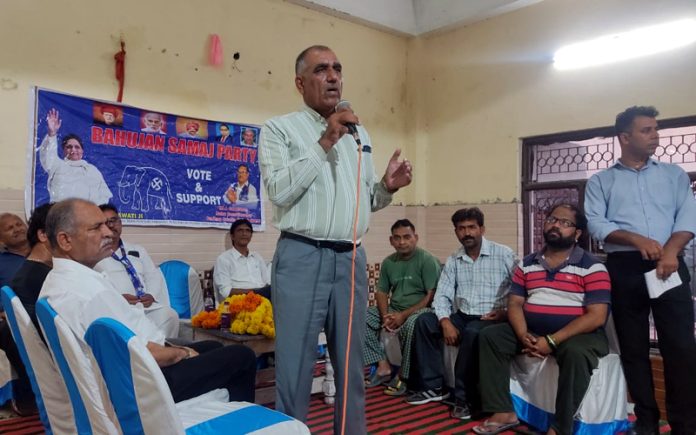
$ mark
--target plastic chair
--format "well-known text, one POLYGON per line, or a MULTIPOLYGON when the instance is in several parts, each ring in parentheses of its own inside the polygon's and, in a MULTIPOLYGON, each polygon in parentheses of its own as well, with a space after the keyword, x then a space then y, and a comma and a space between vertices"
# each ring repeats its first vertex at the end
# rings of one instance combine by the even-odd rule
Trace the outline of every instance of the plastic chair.
MULTIPOLYGON (((610 315, 606 328, 610 353, 599 360, 598 367, 593 372, 587 392, 575 416, 573 434, 597 435, 623 432, 629 430, 627 395, 627 388, 618 352, 618 344, 613 326, 613 320, 610 315)), ((516 356, 511 365, 510 389, 515 410, 520 419, 543 431, 547 430, 554 416, 558 374, 558 366, 554 357, 548 357, 542 360, 525 356, 516 356)))
POLYGON ((12 384, 13 376, 11 363, 8 360, 4 351, 0 350, 0 406, 7 402, 13 398, 12 388, 12 384))
POLYGON ((84 338, 90 346, 103 375, 114 407, 124 433, 163 434, 239 434, 252 432, 256 434, 309 434, 308 428, 302 423, 276 411, 246 402, 228 402, 228 392, 221 388, 197 397, 175 404, 163 375, 157 364, 143 342, 136 337, 131 330, 115 319, 101 318, 91 323, 84 338))
POLYGON ((2 304, 5 308, 8 323, 29 379, 35 398, 40 418, 47 434, 73 434, 79 432, 76 423, 66 387, 53 361, 45 344, 41 339, 27 312, 19 299, 11 288, 4 286, 1 291, 2 304))
POLYGON ((96 366, 87 351, 83 350, 77 338, 69 327, 50 305, 45 297, 37 300, 36 309, 37 316, 50 350, 67 387, 69 399, 75 412, 75 418, 79 434, 120 434, 111 404, 108 400, 103 382, 96 366))
POLYGON ((196 270, 186 263, 179 260, 170 260, 158 265, 165 278, 169 294, 171 306, 178 314, 180 319, 189 319, 204 308, 202 291, 200 281, 196 270))

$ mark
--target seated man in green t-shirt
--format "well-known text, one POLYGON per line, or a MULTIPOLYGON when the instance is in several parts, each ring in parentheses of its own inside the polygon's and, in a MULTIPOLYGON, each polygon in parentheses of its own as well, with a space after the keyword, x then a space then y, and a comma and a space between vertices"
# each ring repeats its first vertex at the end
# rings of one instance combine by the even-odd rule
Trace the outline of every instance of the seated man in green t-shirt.
POLYGON ((367 382, 366 387, 373 387, 390 382, 384 393, 390 395, 403 395, 406 391, 406 381, 409 376, 412 337, 416 319, 420 314, 431 311, 429 307, 437 284, 440 272, 440 263, 435 257, 426 251, 417 247, 418 237, 413 224, 407 219, 402 219, 395 222, 391 228, 390 242, 396 252, 383 260, 381 267, 380 276, 377 286, 376 298, 377 306, 368 308, 366 318, 367 327, 365 334, 364 358, 366 366, 377 363, 377 368, 367 382), (391 368, 379 339, 382 329, 398 333, 401 347, 402 359, 400 374, 391 379, 391 368))

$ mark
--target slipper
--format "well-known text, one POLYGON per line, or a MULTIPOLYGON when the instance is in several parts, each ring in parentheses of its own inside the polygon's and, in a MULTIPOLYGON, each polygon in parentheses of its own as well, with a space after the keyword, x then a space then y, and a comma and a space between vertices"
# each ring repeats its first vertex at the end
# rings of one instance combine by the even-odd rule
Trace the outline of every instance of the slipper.
POLYGON ((397 375, 392 380, 384 390, 384 394, 391 396, 402 396, 406 394, 407 390, 406 383, 401 380, 397 375))
POLYGON ((376 370, 375 372, 367 381, 366 379, 365 386, 366 388, 370 388, 378 386, 388 382, 391 380, 391 374, 385 375, 379 375, 376 370))
POLYGON ((513 428, 519 425, 519 421, 514 422, 510 423, 499 423, 485 420, 483 424, 476 426, 472 428, 473 432, 480 435, 496 435, 513 428))

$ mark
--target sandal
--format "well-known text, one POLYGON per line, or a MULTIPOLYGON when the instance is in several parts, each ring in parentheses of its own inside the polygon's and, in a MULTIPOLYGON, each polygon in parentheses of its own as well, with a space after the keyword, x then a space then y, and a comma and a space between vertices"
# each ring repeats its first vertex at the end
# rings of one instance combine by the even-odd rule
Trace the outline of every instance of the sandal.
POLYGON ((376 370, 365 383, 365 388, 370 388, 378 386, 388 382, 391 380, 391 374, 383 375, 378 374, 376 370))
POLYGON ((489 420, 485 420, 483 424, 476 426, 472 428, 473 432, 480 435, 496 435, 513 428, 519 425, 519 420, 515 422, 509 423, 502 423, 494 422, 489 420))
POLYGON ((407 390, 406 383, 401 380, 398 375, 392 379, 392 380, 384 390, 384 394, 391 396, 402 396, 406 394, 407 390))

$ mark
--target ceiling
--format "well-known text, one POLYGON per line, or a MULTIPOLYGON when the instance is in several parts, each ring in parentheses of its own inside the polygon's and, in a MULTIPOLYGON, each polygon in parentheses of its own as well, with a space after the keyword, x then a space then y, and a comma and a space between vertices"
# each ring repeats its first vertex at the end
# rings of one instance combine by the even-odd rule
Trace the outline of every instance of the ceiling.
POLYGON ((394 33, 412 36, 416 36, 441 31, 474 23, 494 16, 499 15, 537 3, 543 0, 286 0, 290 2, 337 17, 394 33))

